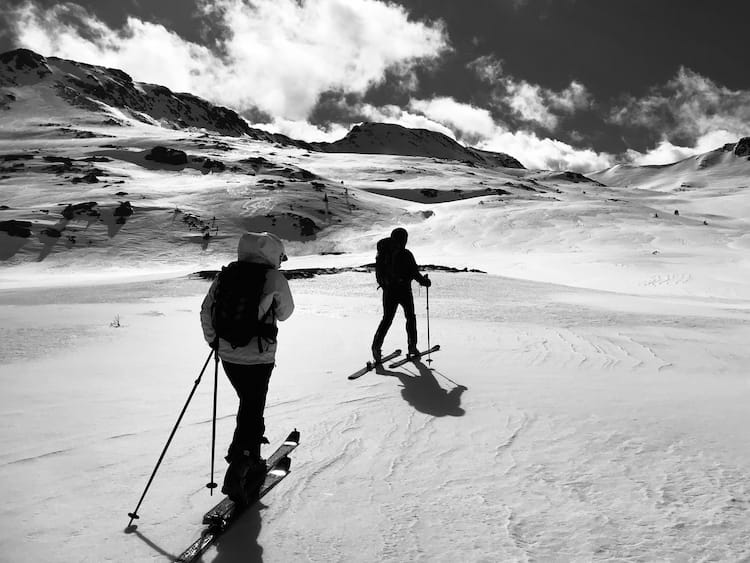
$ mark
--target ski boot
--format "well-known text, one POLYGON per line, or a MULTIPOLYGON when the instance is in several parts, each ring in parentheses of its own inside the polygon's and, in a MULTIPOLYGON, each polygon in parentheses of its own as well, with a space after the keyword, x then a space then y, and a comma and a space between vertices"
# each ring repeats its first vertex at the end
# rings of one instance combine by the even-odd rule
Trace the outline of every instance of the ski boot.
POLYGON ((256 497, 263 483, 267 469, 266 462, 258 456, 251 456, 247 450, 231 460, 225 476, 221 492, 226 495, 236 503, 243 505, 249 505, 256 497))

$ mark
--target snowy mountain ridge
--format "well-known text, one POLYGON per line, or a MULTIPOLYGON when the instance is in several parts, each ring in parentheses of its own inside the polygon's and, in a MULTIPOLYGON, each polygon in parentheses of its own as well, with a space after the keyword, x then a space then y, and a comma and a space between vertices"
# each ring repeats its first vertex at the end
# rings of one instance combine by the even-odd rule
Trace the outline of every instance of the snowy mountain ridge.
MULTIPOLYGON (((245 136, 258 140, 320 152, 342 152, 430 157, 463 161, 475 165, 497 167, 524 168, 520 162, 509 155, 465 147, 442 133, 420 129, 410 129, 394 124, 365 123, 355 127, 342 139, 335 142, 307 142, 252 127, 234 110, 213 104, 191 93, 176 93, 163 86, 136 82, 124 71, 53 57, 46 57, 27 49, 18 49, 0 55, 0 88, 5 89, 0 94, 0 108, 10 110, 23 94, 23 88, 47 89, 58 99, 89 114, 92 123, 127 126, 132 120, 175 129, 199 128, 230 136, 245 136)), ((59 112, 52 112, 48 118, 59 118, 59 112)), ((43 118, 41 107, 37 118, 43 118)))
MULTIPOLYGON (((128 74, 120 70, 91 65, 54 57, 44 57, 25 48, 0 54, 0 86, 8 90, 17 90, 13 87, 29 87, 51 90, 57 98, 76 108, 106 118, 105 123, 126 126, 131 119, 150 124, 158 124, 172 128, 205 128, 226 135, 248 135, 254 137, 257 133, 233 110, 212 104, 194 95, 185 93, 175 93, 163 86, 134 82, 128 74)), ((4 94, 19 98, 20 92, 12 91, 4 94)), ((5 109, 11 109, 12 104, 7 104, 5 109)), ((266 140, 276 140, 271 136, 266 140)))
POLYGON ((591 178, 607 185, 630 186, 646 186, 660 189, 679 190, 720 184, 726 181, 733 185, 740 179, 750 174, 750 137, 743 137, 735 143, 729 143, 708 152, 688 157, 673 163, 656 165, 643 165, 619 164, 607 169, 589 174, 591 178))

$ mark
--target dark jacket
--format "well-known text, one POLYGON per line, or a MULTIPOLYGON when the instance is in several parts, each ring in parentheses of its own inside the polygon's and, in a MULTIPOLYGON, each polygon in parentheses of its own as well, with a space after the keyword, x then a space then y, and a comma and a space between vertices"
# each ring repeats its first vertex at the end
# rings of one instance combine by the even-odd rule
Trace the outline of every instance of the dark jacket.
POLYGON ((426 284, 426 278, 420 273, 413 254, 407 248, 400 248, 395 251, 393 257, 393 276, 392 285, 398 287, 409 286, 413 279, 422 285, 426 284))

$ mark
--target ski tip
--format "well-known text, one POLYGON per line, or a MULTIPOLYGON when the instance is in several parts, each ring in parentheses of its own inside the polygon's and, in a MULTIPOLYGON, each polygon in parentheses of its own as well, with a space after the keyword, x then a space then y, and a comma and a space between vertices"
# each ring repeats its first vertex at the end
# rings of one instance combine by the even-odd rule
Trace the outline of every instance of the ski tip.
POLYGON ((295 444, 299 444, 300 436, 300 435, 299 431, 295 428, 288 436, 285 442, 285 444, 291 443, 295 444))

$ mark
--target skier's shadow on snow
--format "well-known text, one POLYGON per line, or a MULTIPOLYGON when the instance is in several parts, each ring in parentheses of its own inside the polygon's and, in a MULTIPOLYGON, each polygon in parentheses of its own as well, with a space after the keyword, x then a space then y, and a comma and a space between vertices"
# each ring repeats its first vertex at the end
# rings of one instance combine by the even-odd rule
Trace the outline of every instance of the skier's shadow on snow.
POLYGON ((217 551, 216 555, 212 561, 216 563, 263 563, 263 548, 259 545, 258 540, 262 525, 261 510, 266 506, 259 502, 255 503, 243 511, 239 518, 214 544, 217 551))
MULTIPOLYGON (((254 505, 245 509, 236 522, 218 538, 214 545, 217 553, 212 562, 219 563, 263 563, 263 548, 259 545, 257 540, 261 529, 261 509, 266 507, 257 501, 254 505)), ((165 550, 136 529, 136 525, 125 530, 126 533, 132 533, 155 551, 169 560, 175 562, 179 561, 178 556, 165 550)), ((203 561, 202 557, 197 561, 203 561)))
POLYGON ((462 385, 455 385, 449 390, 443 388, 437 380, 433 370, 420 361, 415 361, 411 363, 419 371, 418 375, 401 371, 391 371, 382 366, 375 369, 377 374, 397 377, 402 385, 401 393, 403 398, 418 411, 435 417, 452 416, 463 416, 466 412, 461 406, 461 395, 468 389, 462 385))

